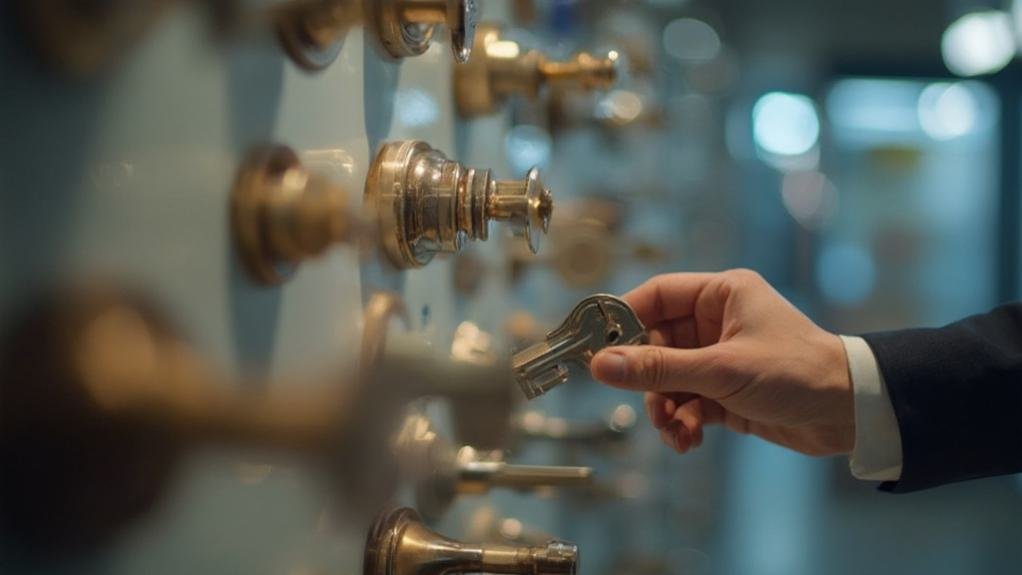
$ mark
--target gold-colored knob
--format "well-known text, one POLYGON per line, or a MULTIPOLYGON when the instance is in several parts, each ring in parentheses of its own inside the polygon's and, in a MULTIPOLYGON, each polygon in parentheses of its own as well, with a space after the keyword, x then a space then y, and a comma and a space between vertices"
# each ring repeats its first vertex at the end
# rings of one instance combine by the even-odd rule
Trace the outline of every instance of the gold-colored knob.
POLYGON ((457 253, 468 240, 487 240, 491 220, 508 222, 515 234, 524 238, 531 252, 538 253, 541 236, 548 231, 553 209, 552 193, 541 183, 538 170, 533 167, 523 180, 495 180, 490 170, 467 168, 447 158, 424 142, 404 141, 384 144, 370 169, 365 191, 366 204, 378 217, 382 245, 391 262, 399 268, 423 267, 438 253, 457 253))
POLYGON ((525 51, 517 42, 503 38, 500 27, 490 24, 481 24, 478 28, 473 50, 475 55, 468 63, 455 69, 455 94, 459 112, 466 117, 484 115, 496 112, 509 95, 518 94, 535 100, 544 88, 593 90, 610 88, 616 80, 618 55, 615 51, 602 58, 582 52, 565 61, 554 61, 538 50, 525 51))
POLYGON ((307 69, 318 70, 328 66, 337 56, 342 46, 345 34, 350 27, 364 21, 370 24, 384 50, 395 59, 420 55, 426 51, 433 40, 437 27, 443 25, 449 30, 451 46, 455 60, 460 63, 468 61, 474 41, 477 9, 475 0, 291 0, 278 6, 276 20, 281 40, 288 53, 297 64, 307 69))
POLYGON ((320 255, 333 245, 358 241, 363 226, 357 210, 350 207, 345 189, 326 178, 307 169, 292 150, 283 146, 257 148, 250 153, 240 169, 232 190, 231 203, 232 229, 238 251, 247 271, 258 282, 271 285, 281 283, 290 277, 301 262, 320 255))
POLYGON ((418 514, 413 509, 403 508, 384 513, 376 520, 368 535, 364 554, 363 575, 446 575, 456 573, 484 573, 534 575, 574 575, 577 571, 579 553, 576 545, 554 540, 543 546, 520 547, 488 544, 470 544, 452 540, 434 532, 423 525, 418 514))

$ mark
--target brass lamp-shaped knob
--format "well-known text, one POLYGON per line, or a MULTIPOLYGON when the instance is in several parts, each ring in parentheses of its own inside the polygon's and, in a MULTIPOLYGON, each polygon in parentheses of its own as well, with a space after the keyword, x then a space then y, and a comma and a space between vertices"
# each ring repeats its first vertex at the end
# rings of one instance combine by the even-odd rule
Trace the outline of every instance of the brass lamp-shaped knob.
POLYGON ((507 97, 513 94, 520 94, 531 99, 537 98, 544 87, 568 88, 586 90, 607 89, 616 81, 618 56, 615 51, 602 58, 582 52, 565 61, 554 61, 538 50, 525 51, 518 43, 504 38, 500 28, 491 24, 481 24, 477 31, 473 50, 475 55, 470 62, 455 69, 455 94, 459 112, 466 117, 495 113, 507 97))
POLYGON ((231 198, 232 229, 241 259, 250 275, 262 284, 278 284, 289 278, 301 262, 320 255, 335 244, 357 242, 363 227, 358 210, 350 207, 345 189, 327 178, 307 169, 292 150, 283 146, 259 147, 251 152, 241 168, 235 181, 231 198))
POLYGON ((375 31, 378 39, 387 53, 396 58, 422 55, 430 46, 438 26, 445 25, 449 31, 452 51, 456 62, 463 63, 468 61, 474 42, 477 9, 475 0, 291 0, 276 7, 279 34, 287 51, 295 62, 306 69, 315 70, 324 68, 335 59, 341 48, 345 34, 351 26, 366 21, 375 31))
POLYGON ((488 573, 534 575, 574 575, 577 571, 579 556, 577 546, 554 540, 543 546, 514 546, 487 544, 469 544, 450 539, 436 533, 423 525, 418 514, 413 509, 403 508, 382 514, 372 526, 368 535, 364 554, 363 575, 444 575, 456 573, 488 573))
POLYGON ((540 237, 548 231, 553 209, 552 193, 541 183, 538 169, 531 169, 523 180, 495 180, 490 170, 463 167, 421 141, 403 141, 384 144, 370 169, 365 188, 366 204, 377 214, 382 245, 391 262, 399 268, 423 267, 438 253, 458 253, 467 240, 487 240, 491 220, 508 222, 516 235, 524 237, 530 250, 535 253, 540 249, 540 237))

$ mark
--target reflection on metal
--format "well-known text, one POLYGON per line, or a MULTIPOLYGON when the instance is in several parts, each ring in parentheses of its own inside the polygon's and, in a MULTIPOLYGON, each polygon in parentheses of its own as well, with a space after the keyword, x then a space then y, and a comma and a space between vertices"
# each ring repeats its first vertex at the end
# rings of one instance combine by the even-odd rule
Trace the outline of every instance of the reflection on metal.
POLYGON ((600 294, 582 300, 559 327, 547 335, 546 340, 515 354, 511 360, 515 378, 527 398, 532 399, 544 394, 554 387, 567 381, 569 373, 567 366, 570 362, 587 368, 593 356, 602 349, 613 346, 643 344, 647 342, 645 327, 628 304, 615 296, 600 294))
POLYGON ((291 277, 301 262, 319 256, 334 244, 355 242, 360 236, 363 225, 357 212, 349 206, 347 192, 340 186, 306 168, 291 149, 283 146, 261 147, 250 153, 237 175, 231 195, 232 230, 240 256, 249 274, 257 281, 264 284, 279 284, 291 277))
POLYGON ((58 69, 74 77, 83 77, 98 72, 120 57, 145 34, 174 0, 21 0, 16 3, 27 32, 44 58, 58 69))
POLYGON ((543 546, 519 547, 488 544, 468 544, 446 538, 426 528, 414 510, 404 508, 383 513, 370 529, 366 544, 363 565, 363 575, 443 575, 455 573, 492 573, 530 575, 574 575, 577 569, 578 549, 573 545, 558 541, 550 541, 543 546))
POLYGON ((483 504, 476 508, 468 519, 465 530, 467 538, 476 540, 495 543, 504 543, 511 542, 517 544, 540 545, 554 538, 548 534, 533 527, 514 517, 502 517, 495 506, 483 504))
POLYGON ((616 443, 628 438, 635 425, 637 417, 634 409, 625 403, 614 408, 606 418, 587 422, 571 421, 558 417, 550 416, 535 410, 526 411, 517 417, 514 423, 516 433, 520 438, 530 440, 543 440, 591 444, 601 444, 616 443))
POLYGON ((464 64, 469 58, 474 40, 477 8, 475 0, 291 0, 275 7, 277 25, 281 39, 287 51, 297 64, 307 69, 318 70, 327 66, 335 59, 341 48, 345 34, 350 27, 364 21, 370 24, 386 52, 396 58, 421 55, 429 48, 438 26, 445 25, 450 32, 452 50, 456 61, 464 64))
POLYGON ((427 417, 412 413, 407 419, 395 443, 396 456, 406 469, 406 476, 418 478, 416 493, 417 506, 427 518, 434 519, 441 517, 459 495, 488 493, 492 488, 507 488, 519 490, 533 490, 556 487, 582 487, 591 485, 593 469, 585 467, 514 465, 502 461, 500 454, 488 456, 471 447, 457 449, 437 432, 427 417))
POLYGON ((468 240, 487 240, 490 220, 507 221, 516 234, 524 237, 531 252, 538 253, 541 235, 547 232, 553 208, 552 196, 540 180, 538 169, 530 170, 524 180, 495 180, 491 171, 464 167, 423 142, 405 141, 384 144, 370 169, 365 188, 366 204, 378 215, 382 246, 393 264, 401 269, 425 266, 438 253, 458 253, 468 240))
POLYGON ((598 58, 583 52, 566 61, 553 61, 538 50, 525 51, 517 42, 503 38, 501 28, 490 24, 481 24, 476 34, 473 58, 466 65, 455 68, 455 94, 459 112, 468 117, 495 113, 507 97, 513 94, 520 94, 533 99, 537 98, 544 87, 590 90, 610 88, 617 78, 617 52, 610 52, 605 58, 598 58))
POLYGON ((0 458, 18 464, 6 467, 0 486, 3 528, 15 537, 58 550, 105 543, 158 501, 183 454, 194 447, 214 445, 318 456, 332 454, 351 425, 348 399, 340 385, 287 385, 284 393, 278 387, 226 381, 177 336, 170 324, 146 302, 118 290, 96 287, 59 293, 28 313, 9 334, 3 346, 0 413, 0 458))

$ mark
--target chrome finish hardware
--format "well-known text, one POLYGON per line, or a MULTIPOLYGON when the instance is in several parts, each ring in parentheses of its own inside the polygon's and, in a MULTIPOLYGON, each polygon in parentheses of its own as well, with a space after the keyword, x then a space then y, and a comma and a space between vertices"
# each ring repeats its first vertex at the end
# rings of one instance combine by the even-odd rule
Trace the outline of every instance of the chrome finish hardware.
POLYGON ((342 438, 356 423, 345 406, 352 404, 338 385, 293 385, 284 393, 258 382, 229 382, 203 361, 176 335, 169 322, 143 300, 114 289, 92 288, 55 294, 15 323, 0 355, 0 458, 9 463, 0 485, 3 528, 16 537, 57 551, 104 543, 154 505, 173 476, 182 455, 194 447, 215 446, 277 451, 292 455, 338 457, 342 438))
POLYGON ((357 209, 352 209, 344 188, 307 169, 292 149, 282 146, 259 148, 251 152, 238 173, 231 195, 231 213, 232 229, 241 259, 250 275, 258 282, 270 285, 282 283, 291 277, 301 262, 320 255, 334 244, 356 242, 364 226, 357 209))
POLYGON ((445 25, 449 31, 452 51, 456 62, 461 63, 468 61, 474 41, 477 9, 475 0, 292 0, 276 7, 276 19, 280 38, 288 53, 297 64, 307 69, 318 70, 327 66, 335 60, 341 48, 345 34, 350 27, 364 21, 371 25, 386 52, 395 58, 400 58, 420 55, 426 51, 434 38, 437 26, 445 25))
POLYGON ((458 253, 468 240, 487 240, 490 220, 509 222, 515 234, 524 237, 531 252, 538 253, 541 235, 548 231, 553 209, 552 196, 542 183, 537 169, 530 170, 524 180, 495 180, 490 170, 467 168, 447 158, 424 142, 404 141, 384 144, 371 167, 365 189, 366 205, 378 215, 382 246, 392 263, 399 268, 414 268, 427 265, 437 253, 458 253))
POLYGON ((614 443, 627 438, 635 426, 637 418, 635 410, 627 404, 621 404, 614 408, 605 419, 586 422, 577 422, 546 415, 538 411, 527 411, 516 418, 514 425, 517 434, 521 439, 556 441, 593 444, 614 443))
POLYGON ((468 544, 443 537, 424 526, 418 514, 412 509, 404 508, 383 513, 369 530, 364 554, 363 575, 446 575, 456 573, 489 573, 531 575, 572 575, 576 573, 579 560, 577 546, 554 540, 543 546, 522 547, 488 544, 468 544))
POLYGON ((500 453, 488 456, 468 446, 457 449, 442 437, 425 416, 411 413, 395 443, 397 457, 407 468, 407 475, 421 477, 416 491, 418 508, 430 519, 439 518, 450 506, 459 495, 486 493, 495 488, 506 488, 526 491, 544 488, 565 487, 588 487, 592 483, 593 469, 586 467, 516 465, 504 462, 500 453))
POLYGON ((612 51, 606 58, 599 58, 583 52, 566 61, 554 61, 538 50, 525 51, 517 42, 503 38, 500 27, 490 24, 480 24, 475 37, 474 56, 468 63, 455 69, 455 95, 459 113, 468 117, 495 113, 509 95, 519 94, 535 100, 544 87, 579 89, 584 90, 608 89, 616 81, 618 54, 612 51))
POLYGON ((527 398, 532 399, 544 394, 554 387, 567 381, 569 374, 566 364, 573 363, 586 367, 595 354, 606 347, 645 344, 648 338, 644 326, 627 303, 614 296, 601 294, 588 297, 580 302, 558 328, 548 334, 545 340, 515 354, 512 359, 514 376, 527 398))

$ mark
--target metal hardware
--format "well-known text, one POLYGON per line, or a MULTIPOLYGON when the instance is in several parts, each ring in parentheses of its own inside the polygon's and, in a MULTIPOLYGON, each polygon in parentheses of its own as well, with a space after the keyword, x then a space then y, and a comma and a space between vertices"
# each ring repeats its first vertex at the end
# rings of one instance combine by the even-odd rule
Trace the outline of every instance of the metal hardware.
POLYGON ((598 58, 582 51, 567 61, 554 61, 538 50, 525 51, 518 43, 504 38, 500 27, 490 24, 480 24, 475 37, 474 56, 466 65, 455 68, 455 95, 459 113, 469 117, 495 113, 509 95, 520 94, 531 99, 537 98, 544 87, 565 88, 587 90, 608 89, 616 81, 618 54, 612 51, 605 58, 598 58))
POLYGON ((527 411, 516 418, 514 426, 518 436, 523 439, 557 441, 580 443, 608 443, 619 442, 628 437, 635 426, 637 418, 635 410, 629 405, 622 404, 615 407, 605 419, 586 422, 569 421, 563 418, 549 416, 537 411, 527 411))
POLYGON ((142 299, 105 287, 57 293, 16 322, 2 348, 0 390, 0 459, 18 464, 5 469, 0 487, 3 526, 17 537, 59 550, 105 542, 154 505, 171 479, 182 455, 193 447, 211 445, 260 449, 315 456, 334 452, 353 421, 345 407, 350 404, 339 386, 289 386, 285 396, 258 382, 236 382, 231 386, 178 338, 170 323, 142 299))
POLYGON ((255 148, 247 157, 238 173, 231 195, 231 218, 233 235, 243 263, 251 276, 260 283, 271 285, 282 283, 292 276, 301 262, 320 255, 334 244, 353 242, 359 238, 364 223, 349 205, 348 195, 342 187, 307 169, 292 149, 282 146, 255 148))
POLYGON ((360 0, 292 0, 276 8, 276 18, 279 35, 287 52, 298 65, 309 70, 321 70, 335 60, 342 46, 347 29, 365 20, 373 27, 380 42, 387 53, 396 59, 420 55, 428 49, 439 25, 445 25, 450 33, 451 48, 456 62, 461 63, 468 61, 474 41, 477 9, 475 0, 378 0, 367 2, 360 0))
POLYGON ((497 508, 489 504, 477 505, 466 521, 465 533, 468 538, 487 542, 502 543, 510 542, 519 545, 541 545, 554 538, 548 534, 533 527, 514 517, 502 516, 497 508))
POLYGON ((493 220, 509 222, 515 234, 524 237, 531 251, 537 253, 540 246, 540 237, 548 231, 553 209, 552 196, 542 183, 537 169, 530 170, 524 180, 495 180, 491 171, 464 167, 419 140, 385 143, 370 168, 365 190, 366 204, 378 215, 382 246, 392 263, 399 268, 414 268, 427 265, 437 253, 458 253, 468 240, 487 240, 489 233, 489 222, 493 220))
POLYGON ((427 518, 437 519, 445 512, 459 495, 486 493, 495 488, 526 490, 560 487, 586 487, 592 484, 593 470, 588 467, 517 465, 504 462, 501 454, 487 456, 474 448, 467 446, 457 449, 435 429, 428 418, 418 413, 409 414, 395 442, 396 457, 406 467, 406 475, 420 478, 416 491, 417 505, 427 518))
POLYGON ((163 14, 172 0, 158 0, 127 1, 119 0, 97 0, 86 2, 79 0, 19 0, 16 7, 39 52, 51 64, 73 77, 83 77, 100 71, 120 56, 144 34, 163 14))
POLYGON ((607 347, 647 343, 646 329, 628 304, 615 296, 601 294, 588 297, 580 302, 558 328, 548 334, 545 340, 515 354, 512 359, 514 376, 527 398, 532 399, 544 394, 554 387, 567 381, 569 374, 566 364, 573 363, 586 367, 597 352, 607 347))
POLYGON ((577 547, 554 539, 543 546, 521 547, 487 544, 468 544, 446 538, 425 527, 417 513, 408 507, 383 513, 369 530, 364 554, 363 575, 446 575, 454 573, 489 573, 531 575, 575 575, 579 561, 577 547))

